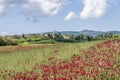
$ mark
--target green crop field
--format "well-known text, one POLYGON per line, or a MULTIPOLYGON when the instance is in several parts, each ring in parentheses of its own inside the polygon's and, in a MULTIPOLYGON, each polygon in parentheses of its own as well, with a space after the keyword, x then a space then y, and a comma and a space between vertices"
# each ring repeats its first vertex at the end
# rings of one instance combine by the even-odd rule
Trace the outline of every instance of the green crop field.
POLYGON ((120 46, 120 41, 118 40, 109 40, 111 41, 107 41, 104 43, 105 41, 96 41, 76 43, 66 43, 46 44, 32 44, 34 45, 27 44, 29 45, 14 46, 0 47, 0 79, 3 80, 82 80, 98 80, 99 77, 99 80, 103 79, 104 80, 118 80, 120 79, 120 75, 118 70, 120 70, 120 50, 119 52, 120 46), (65 65, 69 67, 63 67, 63 69, 59 68, 62 66, 66 66, 65 65), (75 59, 80 58, 80 61, 75 59), (111 47, 111 46, 113 46, 112 50, 111 47), (93 62, 96 61, 96 63, 93 62), (54 68, 54 69, 51 68, 55 67, 54 68), (86 67, 85 68, 85 69, 82 68, 86 67), (115 69, 115 71, 112 70, 115 69), (93 71, 93 72, 90 71, 94 70, 93 71), (98 47, 101 46, 103 47, 98 47), (73 68, 72 66, 73 63, 73 68), (77 65, 79 66, 74 66, 77 65), (106 71, 105 73, 103 72, 106 71), (103 62, 103 66, 102 64, 103 62), (48 73, 47 71, 48 69, 48 73))

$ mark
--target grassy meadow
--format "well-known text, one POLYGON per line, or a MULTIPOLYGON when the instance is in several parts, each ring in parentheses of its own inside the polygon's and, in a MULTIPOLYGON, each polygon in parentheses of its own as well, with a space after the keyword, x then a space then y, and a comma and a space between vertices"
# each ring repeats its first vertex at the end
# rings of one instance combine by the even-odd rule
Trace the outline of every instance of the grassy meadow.
MULTIPOLYGON (((29 44, 17 46, 12 46, 0 47, 0 80, 119 80, 120 78, 119 72, 115 72, 112 74, 108 74, 113 70, 110 70, 114 67, 117 69, 115 70, 120 70, 120 53, 119 55, 120 42, 118 41, 113 41, 115 40, 111 41, 107 43, 107 40, 105 44, 106 45, 112 45, 114 46, 116 51, 115 53, 113 50, 111 52, 111 46, 109 50, 109 46, 108 49, 103 43, 106 41, 94 41, 88 42, 88 41, 77 43, 65 43, 47 44, 29 44), (70 67, 71 61, 73 63, 76 61, 75 63, 79 64, 79 66, 77 67, 73 66, 72 68, 76 70, 77 70, 85 65, 79 61, 79 63, 77 63, 76 59, 77 57, 81 57, 84 59, 82 62, 85 60, 85 61, 90 63, 93 66, 89 66, 84 69, 89 72, 89 71, 95 68, 95 71, 92 73, 88 76, 83 73, 79 74, 84 77, 82 77, 78 76, 79 72, 76 72, 72 71, 72 73, 68 75, 68 73, 70 73, 69 69, 71 69, 70 67), (102 58, 108 59, 109 61, 109 55, 110 55, 116 60, 116 64, 112 67, 107 66, 107 63, 105 62, 105 70, 109 70, 106 72, 108 73, 103 73, 104 68, 103 70, 102 67, 104 66, 100 66, 101 63, 102 65, 102 61, 99 65, 99 68, 97 66, 97 62, 95 65, 94 62, 89 62, 91 60, 92 61, 93 57, 91 54, 95 55, 94 59, 100 58, 101 56, 105 56, 102 58), (62 72, 55 73, 51 71, 47 72, 42 72, 42 70, 46 69, 44 66, 47 65, 50 70, 51 68, 51 66, 56 66, 55 69, 56 70, 62 65, 69 65, 69 67, 61 70, 59 69, 62 72), (103 44, 103 49, 102 47, 98 48, 94 47, 97 45, 100 46, 98 44, 103 44), (38 68, 39 65, 44 67, 45 68, 39 69, 38 68), (113 77, 108 77, 109 75, 113 75, 113 77), (100 55, 103 53, 105 53, 105 55, 100 55), (117 45, 113 45, 114 42, 117 45), (72 61, 71 59, 75 59, 74 60, 73 62, 72 61), (101 54, 99 55, 97 57, 97 54, 101 54), (94 74, 95 72, 95 75, 91 75, 92 74, 94 74), (117 54, 116 55, 112 55, 113 54, 117 54), (34 72, 31 73, 31 70, 32 71, 34 72), (98 73, 101 74, 99 75, 98 76, 98 73), (27 76, 25 75, 26 73, 27 75, 27 76), (94 76, 97 75, 97 77, 94 76), (71 77, 71 78, 69 77, 70 75, 71 77), (91 51, 93 50, 94 52, 91 51), (45 75, 47 76, 42 76, 45 75), (108 76, 103 76, 106 75, 108 76), (58 64, 58 68, 57 66, 58 64), (31 76, 32 73, 32 77, 31 76), (66 74, 66 78, 65 76, 66 74)), ((114 59, 112 59, 113 61, 112 63, 108 63, 111 65, 114 64, 114 59)))
POLYGON ((80 51, 83 49, 89 48, 89 47, 98 43, 102 41, 94 41, 96 42, 92 41, 94 42, 90 42, 76 43, 65 43, 49 44, 40 44, 32 45, 30 44, 18 46, 10 46, 0 47, 0 69, 3 70, 1 69, 7 70, 5 69, 9 70, 22 71, 27 70, 31 70, 34 66, 37 63, 42 64, 50 62, 48 60, 49 57, 57 57, 55 58, 64 60, 68 59, 74 54, 80 54, 80 51))

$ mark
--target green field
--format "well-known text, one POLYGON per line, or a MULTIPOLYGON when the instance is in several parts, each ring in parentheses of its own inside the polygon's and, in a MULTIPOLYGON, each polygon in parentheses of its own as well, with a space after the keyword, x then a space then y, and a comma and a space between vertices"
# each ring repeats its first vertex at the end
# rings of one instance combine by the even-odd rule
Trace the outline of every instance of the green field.
MULTIPOLYGON (((23 51, 18 50, 17 52, 15 46, 11 47, 8 47, 0 48, 1 53, 0 54, 0 70, 13 70, 18 71, 31 70, 34 66, 37 63, 44 64, 49 62, 48 59, 50 57, 57 57, 55 58, 64 60, 68 59, 74 54, 80 54, 80 51, 83 49, 89 48, 89 47, 98 43, 102 41, 94 41, 90 42, 76 43, 60 43, 48 45, 45 44, 39 45, 40 44, 36 45, 32 45, 34 46, 38 46, 33 49, 29 49, 28 46, 25 46, 24 49, 20 49, 23 51), (40 47, 39 49, 38 45, 41 46, 46 46, 44 47, 40 47), (26 48, 28 48, 28 50, 23 50, 26 48)), ((21 45, 18 49, 22 47, 21 45)), ((31 46, 30 44, 29 46, 31 46)))
MULTIPOLYGON (((15 75, 17 73, 26 71, 30 71, 34 70, 35 65, 51 65, 52 61, 51 59, 57 60, 58 61, 62 61, 69 62, 69 61, 73 55, 78 55, 83 56, 82 51, 86 51, 87 50, 91 47, 101 43, 105 41, 93 41, 89 42, 85 41, 87 42, 73 43, 64 43, 48 44, 31 44, 30 46, 30 44, 18 46, 14 46, 0 47, 0 69, 1 73, 4 73, 2 72, 7 71, 12 70, 10 71, 15 71, 15 75)), ((0 78, 1 80, 3 79, 7 80, 7 79, 11 80, 15 80, 15 79, 11 79, 13 78, 10 79, 8 76, 7 78, 5 77, 6 78, 0 78)), ((118 61, 120 60, 119 57, 117 57, 118 61)), ((119 79, 118 75, 116 80, 119 79)), ((95 79, 91 78, 89 79, 93 80, 95 79)), ((6 75, 7 77, 7 75, 5 72, 4 75, 6 75)), ((0 75, 3 77, 3 74, 1 74, 0 75)), ((21 79, 22 80, 28 80, 26 79, 21 79)), ((38 80, 36 79, 30 79, 33 80, 38 80)), ((40 79, 43 80, 48 80, 46 79, 40 79)), ((51 80, 56 80, 54 79, 48 79, 51 80)), ((113 80, 111 79, 105 79, 108 80, 113 80)), ((17 80, 21 80, 20 79, 16 79, 17 80)), ((59 80, 63 80, 65 79, 61 79, 59 80)), ((76 80, 78 79, 74 79, 72 80, 76 80)), ((120 64, 117 65, 120 66, 120 64)))

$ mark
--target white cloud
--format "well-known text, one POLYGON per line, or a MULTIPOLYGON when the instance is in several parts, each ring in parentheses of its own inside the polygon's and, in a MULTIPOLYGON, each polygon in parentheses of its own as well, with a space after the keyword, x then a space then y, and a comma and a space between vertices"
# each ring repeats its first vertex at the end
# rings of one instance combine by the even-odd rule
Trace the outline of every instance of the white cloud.
MULTIPOLYGON (((60 11, 64 4, 67 4, 65 3, 71 0, 0 0, 0 15, 5 13, 10 10, 10 9, 15 7, 19 7, 20 11, 21 9, 22 14, 26 15, 29 19, 29 16, 31 19, 31 17, 35 19, 37 19, 42 16, 53 16, 55 15, 60 11)), ((104 15, 105 14, 109 4, 110 2, 110 4, 116 1, 119 1, 117 0, 81 0, 84 6, 84 7, 81 13, 80 14, 80 18, 84 19, 93 18, 98 18, 104 15)), ((64 19, 67 21, 69 20, 77 17, 75 13, 74 12, 70 12, 64 19)))
POLYGON ((6 12, 7 12, 7 10, 11 9, 12 6, 12 8, 17 7, 21 8, 21 12, 25 14, 25 15, 29 15, 32 16, 30 15, 38 17, 43 16, 52 16, 57 14, 60 10, 66 1, 67 0, 0 0, 0 14, 2 14, 6 12))
POLYGON ((82 2, 84 6, 84 7, 81 13, 80 14, 80 18, 84 19, 93 18, 98 18, 104 15, 105 14, 108 7, 108 0, 82 0, 82 2))
POLYGON ((0 14, 2 14, 3 13, 5 9, 3 8, 6 8, 2 5, 0 5, 0 14))
POLYGON ((70 12, 70 14, 69 12, 67 16, 65 16, 64 20, 67 21, 68 21, 77 17, 77 16, 74 12, 70 12))
POLYGON ((39 13, 37 14, 43 16, 41 15, 45 16, 43 15, 48 15, 52 16, 58 13, 63 5, 64 3, 64 1, 60 0, 27 0, 27 3, 23 5, 23 8, 26 10, 38 12, 39 13))
POLYGON ((0 14, 1 14, 5 11, 5 7, 4 2, 3 0, 0 0, 0 14))

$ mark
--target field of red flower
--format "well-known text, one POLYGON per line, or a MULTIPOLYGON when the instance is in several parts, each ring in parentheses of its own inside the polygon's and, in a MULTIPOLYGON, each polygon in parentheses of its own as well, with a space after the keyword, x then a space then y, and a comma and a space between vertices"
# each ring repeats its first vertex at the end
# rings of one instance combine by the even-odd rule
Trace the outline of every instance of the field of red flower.
POLYGON ((62 61, 59 60, 54 57, 51 57, 47 59, 51 62, 48 64, 44 65, 36 63, 34 66, 34 68, 30 71, 18 72, 20 73, 10 70, 1 70, 0 73, 0 78, 1 76, 3 80, 120 80, 120 40, 109 40, 98 44, 94 46, 92 46, 88 49, 87 50, 83 50, 79 51, 83 54, 79 55, 73 55, 70 60, 62 61))

